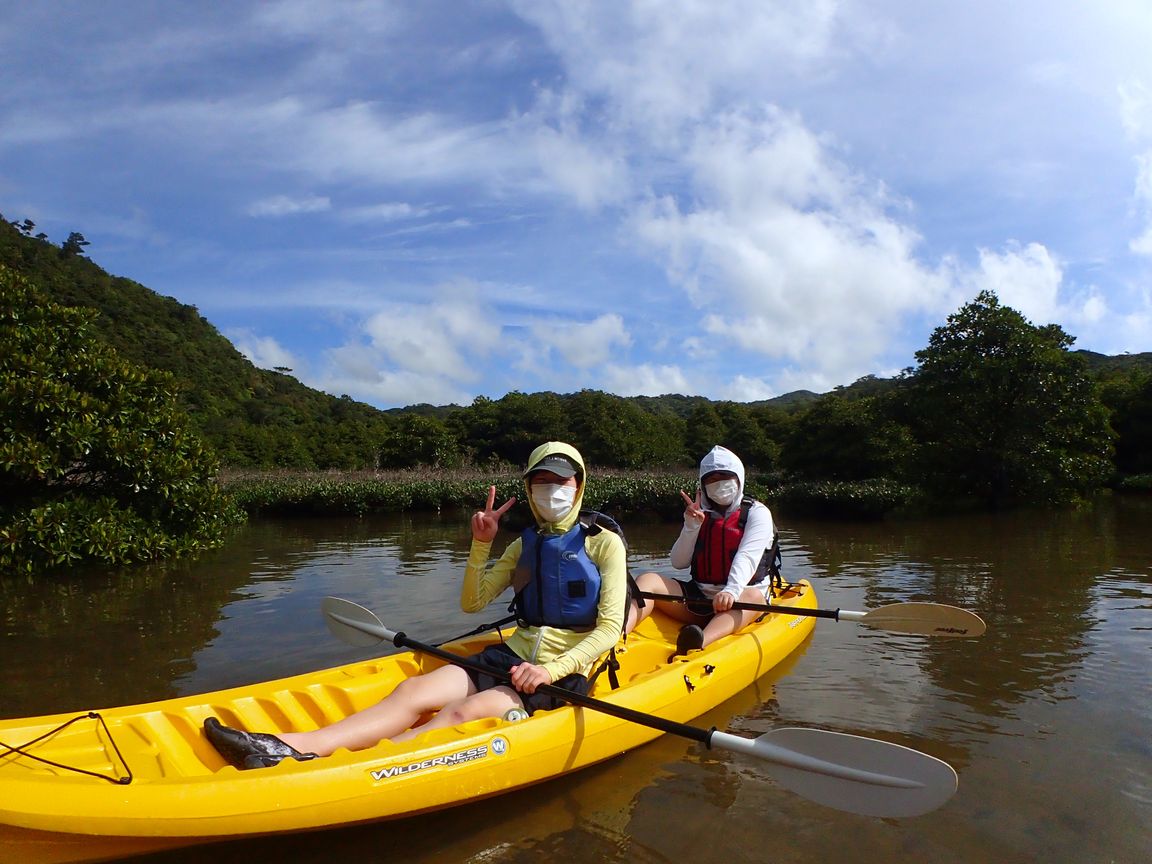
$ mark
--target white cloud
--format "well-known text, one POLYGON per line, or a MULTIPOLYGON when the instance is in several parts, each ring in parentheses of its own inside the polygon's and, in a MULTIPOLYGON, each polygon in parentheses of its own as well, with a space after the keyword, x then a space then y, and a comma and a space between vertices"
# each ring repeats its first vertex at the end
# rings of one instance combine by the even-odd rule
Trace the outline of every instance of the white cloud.
POLYGON ((1145 352, 1150 350, 1149 335, 1152 331, 1152 289, 1146 282, 1141 285, 1132 287, 1130 291, 1131 301, 1128 308, 1123 311, 1115 311, 1119 304, 1113 299, 1101 297, 1097 291, 1092 292, 1083 308, 1083 314, 1080 319, 1082 330, 1079 334, 1078 347, 1089 347, 1093 350, 1110 354, 1145 352))
POLYGON ((342 209, 339 215, 344 219, 355 222, 391 222, 423 217, 432 212, 432 208, 420 208, 405 202, 388 202, 379 204, 358 206, 342 209))
POLYGON ((14 146, 30 144, 46 145, 66 140, 76 135, 76 124, 70 118, 37 110, 23 111, 18 109, 7 113, 7 121, 0 125, 0 146, 14 146))
POLYGON ((690 387, 687 378, 678 366, 663 364, 642 364, 634 366, 608 364, 599 372, 603 379, 602 389, 621 396, 676 394, 688 394, 698 392, 690 387))
POLYGON ((1079 288, 1068 284, 1063 263, 1041 244, 1033 243, 1024 246, 1010 242, 1002 252, 981 249, 979 266, 966 273, 957 274, 958 282, 965 287, 969 300, 982 290, 993 290, 1003 304, 1019 311, 1035 325, 1060 324, 1075 337, 1083 330, 1094 332, 1123 325, 1098 287, 1093 285, 1079 288))
POLYGON ((259 335, 248 329, 242 328, 230 330, 226 334, 241 354, 257 367, 265 369, 284 367, 291 369, 299 377, 304 373, 302 361, 291 351, 282 346, 275 338, 259 335))
MULTIPOLYGON (((768 4, 755 0, 729 0, 723 4, 688 1, 621 4, 543 4, 525 0, 515 5, 520 14, 540 27, 551 48, 564 60, 570 87, 598 98, 608 98, 615 107, 614 119, 660 137, 686 120, 704 117, 720 97, 746 93, 795 74, 820 74, 821 63, 834 49, 833 38, 842 19, 844 5, 833 0, 790 0, 768 4)), ((853 31, 869 39, 874 32, 865 15, 853 31)))
POLYGON ((1152 149, 1137 156, 1137 170, 1135 194, 1136 205, 1146 224, 1142 233, 1130 242, 1129 247, 1133 253, 1144 256, 1152 257, 1152 149))
POLYGON ((1141 80, 1130 80, 1119 85, 1117 89, 1120 105, 1120 117, 1125 131, 1131 140, 1139 142, 1152 138, 1152 90, 1141 80))
POLYGON ((537 345, 550 348, 561 356, 566 363, 579 369, 588 369, 610 362, 617 350, 628 347, 633 342, 620 315, 612 313, 602 315, 587 323, 544 321, 534 323, 530 328, 537 345))
POLYGON ((780 394, 778 390, 762 379, 743 375, 738 375, 724 386, 713 398, 741 402, 750 402, 768 400, 780 394))
POLYGON ((322 368, 300 378, 311 386, 379 404, 403 405, 419 403, 446 404, 470 401, 495 355, 512 351, 500 324, 493 320, 490 304, 485 298, 486 286, 458 281, 425 288, 421 301, 376 301, 369 306, 348 307, 347 312, 360 311, 351 321, 348 338, 339 346, 324 350, 322 368))
POLYGON ((450 179, 485 176, 488 172, 505 173, 513 162, 499 123, 459 124, 446 117, 429 112, 392 117, 379 106, 364 101, 326 108, 311 108, 297 102, 282 116, 270 114, 266 127, 269 149, 279 150, 283 161, 315 177, 339 179, 365 178, 376 182, 405 180, 443 182, 450 179), (283 134, 290 136, 280 144, 273 141, 283 134))
POLYGON ((579 136, 541 124, 533 133, 532 142, 545 187, 570 198, 582 207, 591 209, 623 199, 629 191, 630 177, 625 167, 617 157, 597 149, 595 144, 579 136))
POLYGON ((1018 244, 1010 244, 1006 251, 999 253, 984 249, 980 250, 979 268, 974 274, 974 293, 986 289, 995 292, 1002 303, 1019 311, 1036 324, 1043 325, 1057 320, 1059 312, 1059 292, 1063 277, 1063 267, 1042 244, 1032 243, 1022 247, 1018 244))
POLYGON ((729 339, 732 348, 803 363, 835 378, 866 374, 906 314, 942 308, 948 298, 948 281, 915 260, 918 233, 888 213, 896 205, 881 185, 861 179, 831 155, 827 145, 795 116, 770 110, 727 114, 700 128, 688 160, 691 194, 654 200, 632 220, 634 233, 667 266, 668 276, 687 291, 707 332, 729 339))
POLYGON ((1095 325, 1100 323, 1108 317, 1110 311, 1106 300, 1094 286, 1090 291, 1081 309, 1083 320, 1090 325, 1095 325))
POLYGON ((356 320, 345 343, 325 351, 323 369, 309 377, 306 383, 331 393, 347 394, 376 404, 403 405, 420 403, 443 404, 470 402, 495 356, 510 353, 515 347, 493 318, 489 302, 485 298, 486 286, 463 282, 427 287, 424 300, 407 302, 377 300, 369 314, 356 320))
POLYGON ((376 404, 403 406, 422 403, 444 405, 471 402, 470 391, 449 377, 416 369, 389 369, 381 360, 380 353, 370 346, 349 344, 327 352, 328 365, 324 375, 308 384, 334 394, 347 394, 356 399, 376 404))
POLYGON ((285 195, 277 195, 254 202, 247 209, 248 215, 255 217, 276 217, 308 213, 326 212, 331 209, 331 203, 329 198, 325 196, 292 197, 285 195))
POLYGON ((481 374, 476 362, 499 344, 500 326, 488 320, 485 310, 479 304, 467 305, 457 302, 432 305, 388 304, 364 323, 363 328, 373 347, 392 365, 406 370, 438 375, 456 381, 475 381, 481 374))

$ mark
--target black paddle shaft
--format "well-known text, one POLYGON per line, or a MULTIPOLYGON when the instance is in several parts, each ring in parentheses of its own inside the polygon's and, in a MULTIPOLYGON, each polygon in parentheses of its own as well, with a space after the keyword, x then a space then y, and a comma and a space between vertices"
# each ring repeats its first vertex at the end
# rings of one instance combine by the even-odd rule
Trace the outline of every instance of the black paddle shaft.
MULTIPOLYGON (((569 703, 613 716, 624 720, 696 741, 709 747, 714 729, 705 729, 669 720, 620 706, 550 684, 537 685, 536 690, 569 703)), ((488 666, 468 657, 463 657, 435 646, 423 643, 407 637, 403 632, 397 632, 392 641, 399 648, 409 648, 436 657, 463 668, 493 676, 511 684, 511 674, 488 666)))
MULTIPOLYGON (((819 609, 766 604, 747 603, 736 601, 731 608, 741 610, 769 612, 800 616, 804 617, 825 618, 839 621, 840 609, 819 609)), ((633 593, 642 598, 687 604, 690 599, 682 595, 674 595, 642 591, 633 593)))

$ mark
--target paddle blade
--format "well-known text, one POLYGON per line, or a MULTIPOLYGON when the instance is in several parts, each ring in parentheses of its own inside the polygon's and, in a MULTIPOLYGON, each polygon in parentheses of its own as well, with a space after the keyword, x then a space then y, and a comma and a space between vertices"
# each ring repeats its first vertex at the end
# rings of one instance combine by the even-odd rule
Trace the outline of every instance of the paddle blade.
POLYGON ((986 625, 981 618, 968 610, 943 604, 915 602, 903 602, 887 605, 869 611, 857 620, 871 627, 897 632, 944 637, 978 637, 986 631, 986 625))
POLYGON ((931 812, 945 803, 957 791, 957 774, 946 762, 904 746, 859 736, 808 728, 781 728, 754 739, 751 753, 771 763, 770 774, 785 788, 808 799, 833 808, 861 815, 885 818, 911 817, 931 812))
POLYGON ((373 612, 348 600, 329 596, 322 601, 322 609, 328 629, 336 637, 349 644, 359 647, 369 647, 377 644, 382 640, 392 640, 395 636, 394 632, 386 628, 373 612))

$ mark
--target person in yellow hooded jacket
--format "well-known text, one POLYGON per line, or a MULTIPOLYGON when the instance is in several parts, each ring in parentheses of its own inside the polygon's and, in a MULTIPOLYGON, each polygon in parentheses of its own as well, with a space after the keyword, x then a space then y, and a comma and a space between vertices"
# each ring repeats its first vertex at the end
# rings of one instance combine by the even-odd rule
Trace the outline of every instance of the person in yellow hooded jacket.
POLYGON ((499 672, 511 672, 512 687, 501 678, 448 665, 402 682, 380 702, 328 726, 309 731, 272 734, 237 730, 222 725, 213 717, 204 721, 206 736, 226 760, 240 768, 268 767, 285 758, 304 760, 329 755, 339 749, 363 750, 385 739, 401 741, 432 729, 481 718, 503 716, 514 708, 530 713, 562 704, 553 697, 536 691, 542 683, 586 693, 591 666, 616 643, 622 630, 628 596, 625 549, 621 538, 611 531, 586 528, 578 519, 586 480, 584 461, 575 447, 552 441, 533 450, 523 477, 535 524, 511 542, 492 566, 487 566, 501 516, 515 503, 515 497, 496 507, 494 485, 489 490, 486 506, 471 517, 472 542, 463 580, 461 607, 468 612, 479 612, 510 586, 516 589, 517 628, 506 641, 489 647, 473 658, 499 672), (422 725, 413 727, 420 717, 434 711, 438 713, 422 725))

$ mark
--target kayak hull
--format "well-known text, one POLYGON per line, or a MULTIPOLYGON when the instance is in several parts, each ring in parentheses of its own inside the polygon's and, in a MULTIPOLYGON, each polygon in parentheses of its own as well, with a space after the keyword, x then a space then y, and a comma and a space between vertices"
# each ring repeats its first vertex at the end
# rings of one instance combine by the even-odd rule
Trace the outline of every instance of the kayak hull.
MULTIPOLYGON (((0 749, 20 747, 0 757, 0 826, 103 838, 206 839, 306 830, 410 816, 508 792, 609 759, 659 736, 661 732, 587 708, 567 706, 516 722, 490 718, 432 731, 402 744, 384 742, 362 752, 341 751, 322 759, 242 772, 226 764, 203 737, 202 720, 212 715, 228 726, 271 732, 317 728, 377 702, 405 678, 443 664, 434 658, 406 652, 250 686, 139 705, 0 722, 0 749)), ((647 619, 618 649, 621 688, 612 690, 606 673, 596 682, 593 697, 673 721, 688 722, 751 685, 797 649, 812 630, 814 618, 777 612, 702 651, 668 660, 679 625, 657 613, 647 619)), ((814 609, 816 595, 805 582, 773 602, 814 609)), ((486 640, 474 639, 447 647, 461 655, 479 650, 486 640)))

